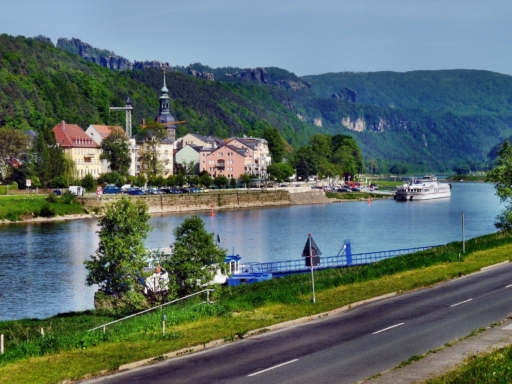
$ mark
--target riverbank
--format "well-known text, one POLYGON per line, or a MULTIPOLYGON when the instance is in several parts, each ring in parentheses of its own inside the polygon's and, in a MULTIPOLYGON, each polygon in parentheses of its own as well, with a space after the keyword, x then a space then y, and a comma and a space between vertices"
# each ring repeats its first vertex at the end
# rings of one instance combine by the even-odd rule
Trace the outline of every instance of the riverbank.
POLYGON ((107 328, 106 332, 87 332, 88 329, 118 318, 110 313, 94 311, 58 316, 43 320, 27 320, 0 322, 0 332, 10 336, 6 340, 6 355, 0 357, 0 382, 19 383, 61 382, 65 380, 75 380, 118 370, 120 366, 132 362, 151 358, 158 360, 171 351, 183 350, 190 352, 194 346, 203 346, 215 340, 227 342, 242 338, 251 331, 258 329, 264 330, 276 324, 309 316, 316 316, 385 294, 408 291, 472 273, 486 266, 509 260, 512 249, 512 234, 498 233, 466 241, 466 255, 459 259, 460 243, 451 243, 445 246, 416 254, 407 255, 362 267, 321 271, 315 272, 315 284, 317 295, 317 304, 311 305, 310 279, 308 275, 298 275, 256 284, 237 287, 219 287, 211 298, 216 302, 208 306, 199 306, 195 303, 178 308, 170 308, 163 313, 167 314, 169 333, 164 337, 161 333, 161 312, 139 317, 107 328), (42 327, 46 331, 43 338, 39 332, 42 327))
POLYGON ((349 193, 325 192, 320 189, 300 188, 291 188, 289 189, 215 191, 198 194, 158 195, 132 196, 120 195, 104 195, 100 198, 93 195, 74 198, 79 205, 71 206, 63 204, 58 200, 53 203, 46 202, 46 196, 41 195, 23 196, 5 196, 0 199, 0 224, 25 223, 35 223, 83 219, 99 217, 107 204, 123 196, 133 200, 138 199, 144 200, 148 206, 150 214, 154 214, 203 211, 231 209, 240 209, 279 206, 325 204, 340 202, 366 201, 392 198, 392 194, 384 192, 357 192, 349 193), (45 203, 60 213, 50 217, 40 216, 40 210, 45 203), (31 200, 30 207, 19 203, 31 200))
POLYGON ((162 195, 129 196, 123 195, 104 195, 100 198, 93 195, 74 198, 77 204, 72 206, 64 204, 57 198, 55 202, 46 202, 46 196, 41 195, 23 196, 5 196, 0 199, 0 224, 63 221, 99 217, 107 204, 123 196, 132 200, 141 199, 147 203, 150 214, 154 214, 201 211, 219 210, 312 204, 323 204, 332 203, 333 199, 328 199, 322 190, 301 189, 297 188, 290 191, 285 189, 265 190, 250 190, 210 191, 206 193, 194 194, 162 195), (40 215, 42 207, 46 204, 55 211, 55 215, 50 217, 40 215))

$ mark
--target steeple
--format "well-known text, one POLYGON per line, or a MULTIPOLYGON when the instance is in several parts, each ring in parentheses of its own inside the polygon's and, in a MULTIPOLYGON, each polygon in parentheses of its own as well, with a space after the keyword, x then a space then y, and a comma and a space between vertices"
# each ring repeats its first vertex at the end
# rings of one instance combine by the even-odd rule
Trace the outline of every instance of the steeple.
POLYGON ((159 99, 160 101, 160 107, 159 114, 166 113, 170 113, 169 106, 169 101, 168 90, 166 86, 166 81, 165 72, 164 70, 163 86, 161 90, 161 95, 159 99))
POLYGON ((161 89, 161 95, 159 98, 160 106, 159 113, 154 120, 165 125, 168 127, 176 127, 170 123, 175 122, 175 118, 170 112, 170 104, 168 92, 169 92, 166 83, 166 75, 164 70, 163 82, 163 86, 161 89))

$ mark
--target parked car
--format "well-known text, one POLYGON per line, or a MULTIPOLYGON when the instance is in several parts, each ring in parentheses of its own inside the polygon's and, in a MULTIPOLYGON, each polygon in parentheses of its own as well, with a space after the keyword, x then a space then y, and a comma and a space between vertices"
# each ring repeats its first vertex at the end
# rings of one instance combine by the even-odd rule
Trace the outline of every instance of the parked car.
POLYGON ((103 194, 117 194, 121 193, 121 188, 114 185, 108 185, 104 188, 103 189, 103 194))
POLYGON ((354 187, 350 189, 354 192, 361 192, 361 188, 357 187, 354 187))
POLYGON ((352 191, 351 188, 344 186, 340 188, 336 191, 341 192, 350 192, 352 191))
POLYGON ((62 191, 58 189, 56 189, 52 191, 53 194, 58 196, 62 195, 62 191))
POLYGON ((128 190, 128 194, 131 195, 144 195, 144 191, 142 189, 138 188, 132 188, 128 190))

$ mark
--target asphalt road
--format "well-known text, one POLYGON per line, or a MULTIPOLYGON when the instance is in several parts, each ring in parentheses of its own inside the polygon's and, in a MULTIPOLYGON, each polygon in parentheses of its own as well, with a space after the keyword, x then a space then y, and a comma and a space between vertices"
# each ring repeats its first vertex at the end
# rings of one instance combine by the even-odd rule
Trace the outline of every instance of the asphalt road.
POLYGON ((350 383, 365 379, 395 366, 413 356, 423 354, 464 336, 479 328, 488 326, 507 317, 512 311, 512 263, 501 267, 451 281, 431 288, 423 289, 359 307, 345 312, 285 329, 256 336, 190 355, 165 361, 148 366, 88 381, 87 383, 318 383, 350 383))

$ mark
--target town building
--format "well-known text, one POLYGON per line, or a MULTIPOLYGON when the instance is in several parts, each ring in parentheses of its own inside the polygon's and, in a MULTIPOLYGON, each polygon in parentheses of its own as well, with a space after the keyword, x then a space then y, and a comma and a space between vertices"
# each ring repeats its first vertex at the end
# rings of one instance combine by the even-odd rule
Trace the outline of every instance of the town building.
MULTIPOLYGON (((101 125, 93 124, 88 127, 85 132, 89 136, 101 147, 102 140, 110 135, 112 128, 117 128, 122 130, 120 126, 115 126, 101 125)), ((130 167, 127 173, 132 176, 138 176, 136 172, 136 160, 138 156, 139 147, 133 138, 129 140, 129 150, 131 161, 130 167)), ((107 160, 101 160, 101 173, 105 173, 110 172, 109 163, 107 160)))
POLYGON ((100 175, 101 171, 101 159, 100 161, 101 150, 96 142, 77 125, 73 124, 66 124, 64 120, 53 128, 56 142, 74 162, 76 167, 76 177, 80 179, 89 174, 96 178, 100 175))
POLYGON ((191 145, 198 146, 206 148, 215 148, 221 145, 225 144, 222 139, 212 136, 204 136, 200 134, 196 133, 189 133, 184 136, 176 140, 174 144, 175 149, 181 149, 187 145, 191 145))
POLYGON ((191 145, 187 145, 182 148, 176 151, 174 155, 174 162, 175 168, 174 170, 176 174, 179 168, 183 168, 185 167, 193 171, 194 175, 200 173, 200 166, 201 150, 205 147, 199 146, 191 145))
POLYGON ((223 140, 229 145, 234 147, 247 149, 247 153, 245 157, 244 173, 257 176, 258 178, 263 180, 267 179, 267 168, 271 163, 271 157, 267 140, 259 138, 251 138, 243 137, 241 138, 235 137, 223 140))
POLYGON ((213 149, 209 148, 202 148, 200 151, 200 172, 205 171, 209 173, 212 178, 219 176, 224 176, 229 179, 234 178, 238 179, 245 171, 246 156, 248 155, 249 150, 245 148, 240 148, 227 144, 213 149))

